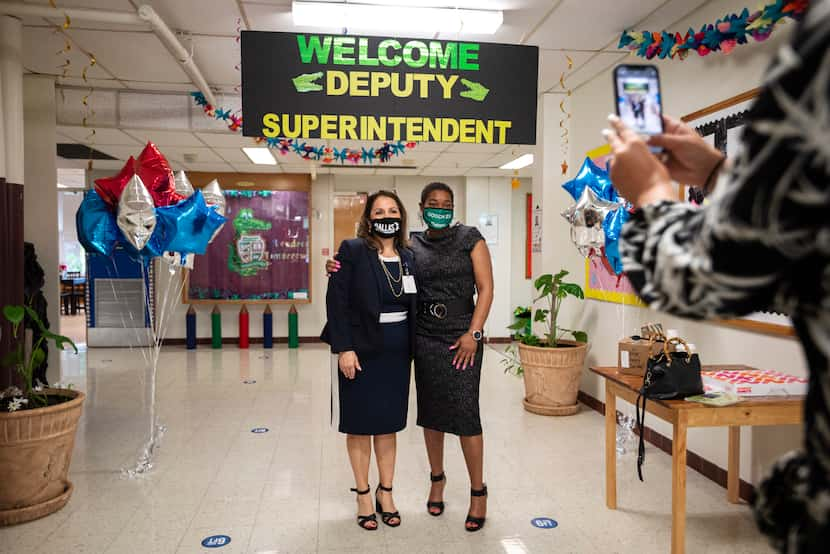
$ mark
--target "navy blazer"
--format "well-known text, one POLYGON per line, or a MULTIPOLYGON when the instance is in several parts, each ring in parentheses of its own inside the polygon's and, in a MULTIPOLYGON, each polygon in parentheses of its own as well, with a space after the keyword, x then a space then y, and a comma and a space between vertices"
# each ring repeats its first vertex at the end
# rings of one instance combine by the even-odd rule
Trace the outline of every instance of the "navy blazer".
MULTIPOLYGON (((383 346, 383 335, 379 319, 382 307, 382 287, 389 286, 381 267, 377 251, 371 248, 363 238, 342 241, 336 258, 341 264, 340 270, 330 276, 326 298, 327 322, 320 338, 330 346, 333 353, 354 351, 359 354, 378 352, 383 346)), ((417 310, 417 294, 406 294, 409 304, 408 311, 410 334, 410 349, 414 348, 417 310)), ((400 249, 400 254, 404 275, 415 275, 414 257, 410 249, 400 249)))

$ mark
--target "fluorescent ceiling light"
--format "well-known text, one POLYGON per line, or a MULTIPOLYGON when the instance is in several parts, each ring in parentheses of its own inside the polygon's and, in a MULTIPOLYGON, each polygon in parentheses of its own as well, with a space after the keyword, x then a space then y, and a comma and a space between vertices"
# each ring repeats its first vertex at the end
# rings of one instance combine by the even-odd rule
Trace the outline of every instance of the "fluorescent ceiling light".
POLYGON ((355 30, 355 29, 378 30, 388 33, 398 31, 485 34, 494 34, 503 23, 503 12, 495 10, 479 10, 393 5, 363 4, 331 2, 292 1, 293 23, 298 26, 355 30))
POLYGON ((263 165, 277 165, 277 161, 273 156, 268 148, 262 147, 243 147, 242 150, 254 164, 263 165))
POLYGON ((500 169, 511 170, 518 170, 533 164, 534 160, 533 154, 525 154, 512 161, 500 166, 500 169))

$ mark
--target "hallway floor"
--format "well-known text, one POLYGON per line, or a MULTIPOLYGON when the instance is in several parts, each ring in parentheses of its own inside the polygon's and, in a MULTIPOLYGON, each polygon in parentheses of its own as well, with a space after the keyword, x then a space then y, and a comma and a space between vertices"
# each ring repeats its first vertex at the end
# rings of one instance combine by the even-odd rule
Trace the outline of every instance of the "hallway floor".
MULTIPOLYGON (((429 472, 420 429, 416 427, 413 385, 408 429, 399 435, 395 498, 404 522, 400 528, 365 532, 355 525, 355 503, 344 438, 329 427, 330 358, 325 347, 304 345, 298 350, 226 349, 187 351, 179 347, 164 349, 159 360, 157 405, 160 421, 167 427, 151 473, 135 480, 121 478, 120 469, 133 466, 149 430, 149 388, 141 349, 93 349, 76 356, 64 355, 63 380, 88 393, 69 477, 77 488, 67 507, 48 518, 0 530, 0 551, 12 553, 273 553, 563 553, 662 553, 670 551, 671 458, 649 447, 645 484, 637 481, 633 453, 619 457, 619 511, 606 510, 604 499, 604 418, 584 406, 575 417, 549 418, 529 414, 521 408, 522 380, 503 374, 496 355, 487 354, 482 385, 482 412, 485 432, 486 474, 490 492, 488 521, 483 532, 465 533, 463 522, 469 502, 469 486, 458 440, 447 438, 447 511, 440 519, 427 515, 425 507, 429 472), (201 548, 202 539, 215 535, 228 535, 232 542, 218 549, 201 548), (541 516, 558 521, 555 529, 536 529, 530 521, 541 516), (268 428, 267 433, 251 433, 252 428, 268 428)), ((687 553, 757 554, 771 551, 756 530, 748 507, 727 504, 725 490, 690 469, 688 473, 687 553)), ((369 482, 378 484, 374 469, 369 482)))

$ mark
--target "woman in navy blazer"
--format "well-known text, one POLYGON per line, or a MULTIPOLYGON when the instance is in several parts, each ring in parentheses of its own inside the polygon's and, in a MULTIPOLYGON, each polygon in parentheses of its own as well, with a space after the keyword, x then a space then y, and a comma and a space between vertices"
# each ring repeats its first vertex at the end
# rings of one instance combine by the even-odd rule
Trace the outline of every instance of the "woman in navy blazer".
POLYGON ((381 191, 369 197, 360 222, 357 239, 344 241, 339 248, 340 271, 330 278, 327 294, 327 322, 321 337, 338 357, 339 431, 347 435, 347 448, 356 484, 352 491, 358 494, 358 525, 367 530, 377 530, 377 520, 372 506, 368 476, 373 441, 380 481, 375 494, 375 508, 386 525, 396 527, 402 522, 391 495, 396 452, 396 433, 406 427, 412 353, 417 310, 414 259, 407 247, 405 210, 399 198, 393 192, 381 191))

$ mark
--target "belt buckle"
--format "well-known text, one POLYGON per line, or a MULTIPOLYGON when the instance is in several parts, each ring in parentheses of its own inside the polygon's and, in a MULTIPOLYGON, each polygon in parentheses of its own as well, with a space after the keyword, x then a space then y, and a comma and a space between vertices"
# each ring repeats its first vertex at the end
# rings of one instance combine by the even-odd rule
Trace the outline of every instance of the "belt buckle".
POLYGON ((429 313, 434 317, 441 320, 445 319, 447 316, 447 306, 442 303, 434 303, 429 306, 429 313))

